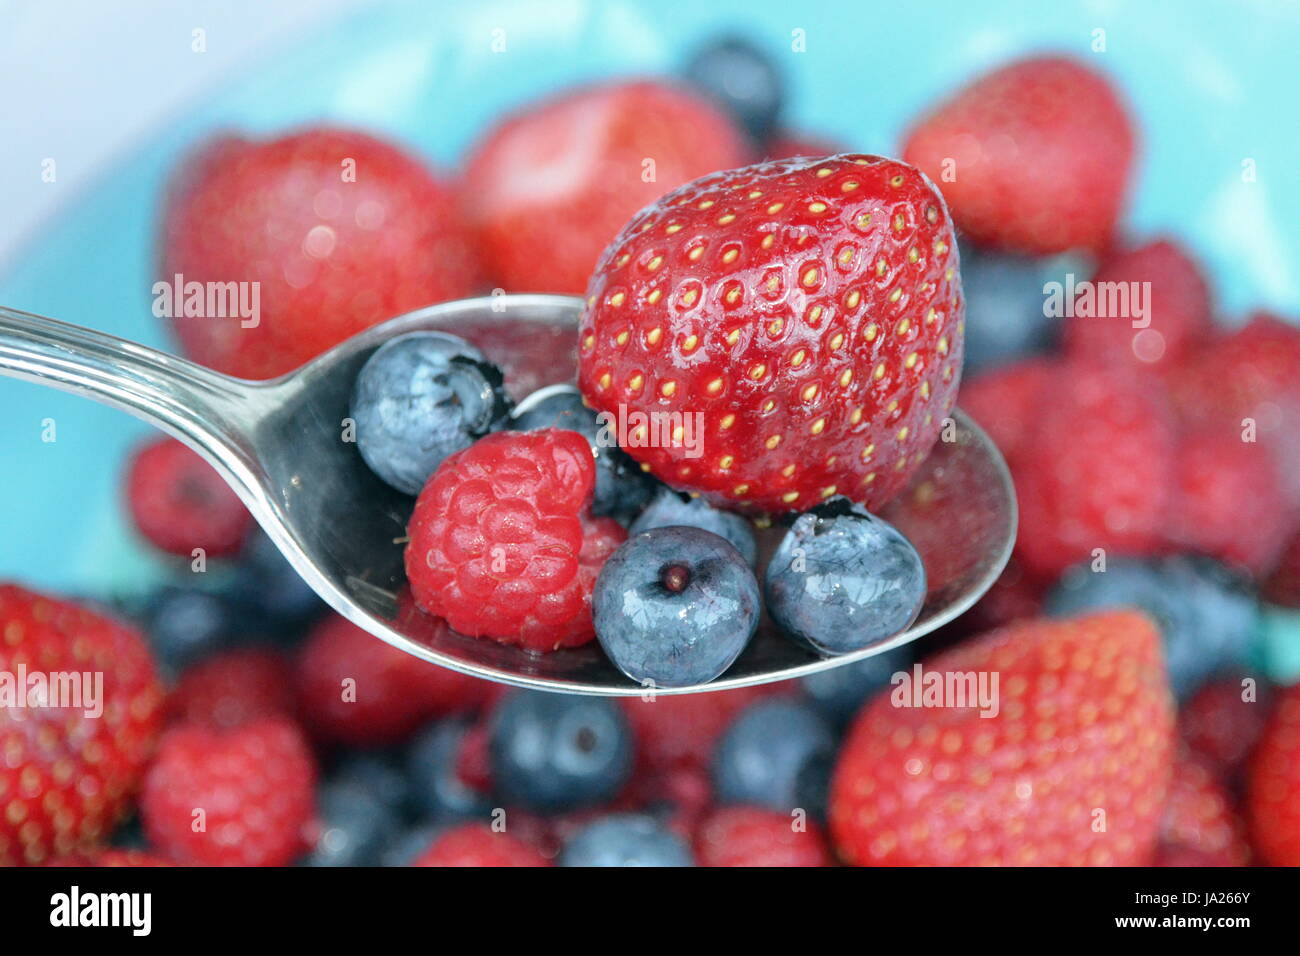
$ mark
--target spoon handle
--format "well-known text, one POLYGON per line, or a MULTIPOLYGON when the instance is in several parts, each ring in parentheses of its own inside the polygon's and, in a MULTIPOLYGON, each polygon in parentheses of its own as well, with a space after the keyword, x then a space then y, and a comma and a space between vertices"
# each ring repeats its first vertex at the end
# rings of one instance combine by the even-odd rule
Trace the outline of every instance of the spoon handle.
POLYGON ((183 440, 210 459, 219 459, 229 468, 232 454, 250 464, 252 460, 248 435, 256 423, 258 403, 254 398, 264 386, 231 378, 195 364, 124 339, 57 320, 0 306, 0 374, 68 391, 126 411, 183 440))

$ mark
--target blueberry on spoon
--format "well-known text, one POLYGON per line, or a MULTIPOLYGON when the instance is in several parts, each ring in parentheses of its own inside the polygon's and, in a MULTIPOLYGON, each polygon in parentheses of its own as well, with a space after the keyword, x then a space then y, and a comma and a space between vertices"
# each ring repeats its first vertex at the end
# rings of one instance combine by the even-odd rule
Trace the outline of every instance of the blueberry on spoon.
POLYGON ((920 611, 926 595, 926 576, 920 556, 908 540, 892 526, 841 496, 797 517, 766 568, 765 593, 769 614, 788 635, 826 655, 839 655, 878 644, 911 626, 920 611))
POLYGON ((750 521, 741 515, 715 508, 703 500, 663 487, 641 514, 629 525, 629 533, 633 535, 654 529, 671 526, 685 526, 699 528, 721 536, 733 545, 751 567, 755 567, 757 562, 757 546, 750 521))
POLYGON ((351 403, 351 415, 356 424, 356 444, 367 465, 388 484, 408 494, 417 494, 446 457, 469 446, 478 438, 503 426, 511 406, 502 386, 502 375, 473 345, 453 335, 433 331, 409 333, 386 342, 366 362, 356 380, 351 403))
POLYGON ((647 686, 676 687, 708 682, 723 673, 740 654, 756 630, 761 612, 761 597, 756 579, 744 557, 723 537, 696 527, 672 526, 634 534, 607 560, 593 590, 592 605, 597 637, 608 656, 630 678, 647 686))

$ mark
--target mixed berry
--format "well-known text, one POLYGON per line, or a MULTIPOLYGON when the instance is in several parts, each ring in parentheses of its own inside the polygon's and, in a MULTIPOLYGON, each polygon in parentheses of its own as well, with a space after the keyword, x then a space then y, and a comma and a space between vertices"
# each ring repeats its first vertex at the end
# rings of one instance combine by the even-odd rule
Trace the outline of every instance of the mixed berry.
POLYGON ((507 381, 489 342, 451 330, 408 334, 377 348, 360 371, 347 415, 359 457, 411 501, 404 567, 420 612, 504 655, 602 654, 645 693, 614 700, 507 688, 418 661, 323 608, 203 459, 169 438, 141 448, 124 471, 128 514, 171 571, 167 587, 109 609, 0 584, 0 672, 95 669, 104 675, 103 709, 0 705, 0 864, 413 866, 1300 865, 1300 327, 1263 311, 1228 329, 1217 312, 1210 277, 1178 237, 1126 234, 1139 123, 1110 79, 1091 65, 1052 55, 1017 61, 976 80, 914 122, 892 159, 853 151, 789 126, 779 63, 743 37, 725 37, 696 50, 677 78, 592 85, 525 107, 488 130, 455 176, 369 134, 323 127, 258 141, 226 136, 190 158, 169 189, 160 236, 162 272, 197 280, 260 279, 262 319, 246 330, 186 316, 172 320, 186 354, 234 376, 274 377, 386 317, 490 290, 584 294, 573 382, 507 381), (723 678, 760 628, 775 628, 815 659, 885 645, 913 624, 935 583, 912 543, 878 514, 915 476, 959 399, 961 404, 1004 452, 1017 488, 1021 527, 1011 564, 971 612, 920 640, 792 682, 679 696, 654 692, 723 678), (1141 323, 1045 310, 1045 299, 1068 279, 1149 288, 1141 323))

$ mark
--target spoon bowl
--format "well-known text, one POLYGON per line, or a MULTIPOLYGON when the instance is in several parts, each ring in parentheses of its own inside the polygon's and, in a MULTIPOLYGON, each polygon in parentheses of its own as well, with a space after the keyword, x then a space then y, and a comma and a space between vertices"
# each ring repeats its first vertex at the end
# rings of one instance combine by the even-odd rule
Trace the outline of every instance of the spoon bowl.
MULTIPOLYGON (((336 611, 389 644, 435 664, 491 680, 549 691, 619 696, 641 695, 648 691, 616 670, 594 641, 582 647, 539 654, 458 634, 411 603, 403 569, 405 529, 414 499, 389 487, 372 473, 346 436, 353 382, 373 350, 394 336, 418 330, 442 330, 463 336, 499 365, 516 400, 545 385, 571 381, 576 370, 576 327, 583 303, 575 298, 544 295, 501 295, 435 305, 385 322, 347 340, 297 370, 277 379, 255 382, 230 378, 182 359, 95 331, 0 306, 0 373, 70 391, 128 411, 186 442, 215 466, 301 576, 336 611)), ((768 620, 729 671, 710 683, 653 691, 668 694, 719 690, 798 677, 865 658, 914 640, 961 615, 987 590, 1005 566, 1016 534, 1016 503, 1009 475, 997 448, 959 410, 907 487, 880 513, 913 540, 925 563, 930 585, 924 607, 913 626, 881 644, 836 658, 821 658, 780 635, 768 620)), ((776 528, 760 531, 760 553, 769 555, 782 532, 776 528)))

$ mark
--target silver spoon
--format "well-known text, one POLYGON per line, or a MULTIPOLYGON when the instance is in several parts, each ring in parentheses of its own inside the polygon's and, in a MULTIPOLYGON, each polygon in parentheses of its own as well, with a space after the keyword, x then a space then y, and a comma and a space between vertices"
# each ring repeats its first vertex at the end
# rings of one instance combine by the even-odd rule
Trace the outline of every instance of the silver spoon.
MULTIPOLYGON (((575 369, 575 330, 582 303, 573 297, 517 295, 455 301, 426 308, 378 325, 338 345, 292 373, 270 381, 239 380, 126 340, 56 320, 0 307, 0 373, 69 391, 130 412, 190 445, 214 465, 307 583, 339 613, 393 646, 434 663, 483 678, 545 690, 626 697, 648 692, 613 668, 594 641, 585 647, 539 654, 459 635, 413 607, 404 595, 403 541, 412 499, 392 490, 369 471, 353 444, 342 439, 354 380, 365 359, 388 338, 415 330, 444 329, 472 341, 503 367, 517 399, 547 384, 571 380, 575 369)), ((663 694, 725 689, 798 677, 861 659, 914 640, 961 615, 989 588, 1008 560, 1017 528, 1014 492, 1002 457, 981 430, 958 410, 950 427, 906 490, 881 514, 911 538, 925 559, 931 590, 915 625, 880 645, 837 658, 820 659, 764 625, 732 669, 708 684, 654 691, 663 694)))

